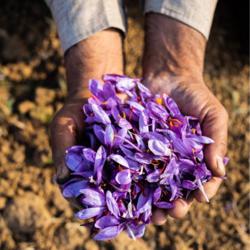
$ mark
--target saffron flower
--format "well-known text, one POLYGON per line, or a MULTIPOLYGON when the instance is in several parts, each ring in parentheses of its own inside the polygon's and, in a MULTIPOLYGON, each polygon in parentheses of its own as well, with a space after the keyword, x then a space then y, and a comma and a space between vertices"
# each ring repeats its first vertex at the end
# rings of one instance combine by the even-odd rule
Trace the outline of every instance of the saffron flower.
POLYGON ((153 208, 171 209, 175 200, 179 198, 187 198, 193 190, 200 189, 207 200, 208 198, 203 188, 203 184, 212 178, 212 174, 205 164, 203 150, 205 145, 213 143, 212 139, 202 135, 201 127, 197 118, 183 115, 174 101, 167 95, 154 95, 137 79, 133 79, 125 76, 108 74, 103 77, 104 85, 95 80, 90 80, 89 87, 92 95, 83 107, 86 140, 80 145, 76 145, 66 149, 65 162, 71 173, 71 178, 62 187, 62 193, 65 198, 76 198, 82 208, 76 214, 77 219, 88 220, 85 225, 90 228, 95 240, 108 240, 117 236, 124 229, 132 239, 144 236, 145 226, 151 222, 153 208), (120 94, 125 94, 126 98, 120 99, 120 94))

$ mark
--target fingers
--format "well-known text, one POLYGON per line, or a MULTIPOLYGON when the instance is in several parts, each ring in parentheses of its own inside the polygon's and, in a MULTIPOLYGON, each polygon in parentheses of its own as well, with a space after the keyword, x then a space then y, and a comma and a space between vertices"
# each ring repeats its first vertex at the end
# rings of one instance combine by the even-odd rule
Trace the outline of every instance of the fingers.
POLYGON ((153 212, 152 216, 152 220, 153 224, 158 225, 163 225, 167 220, 167 210, 161 209, 157 209, 153 212))
POLYGON ((225 167, 223 163, 223 159, 226 153, 227 149, 227 143, 228 121, 228 116, 226 111, 219 103, 218 107, 212 107, 208 112, 203 122, 202 128, 205 135, 213 139, 215 143, 208 145, 205 149, 205 160, 209 168, 212 172, 214 176, 221 177, 225 175, 225 167))
POLYGON ((190 207, 191 207, 192 203, 192 199, 187 200, 183 199, 178 199, 174 201, 174 207, 168 211, 169 216, 170 216, 176 219, 180 219, 184 217, 188 212, 190 207))
MULTIPOLYGON (((209 199, 210 199, 215 196, 223 180, 219 177, 213 177, 210 181, 204 184, 203 183, 204 190, 208 198, 209 199)), ((200 190, 196 190, 194 193, 194 197, 195 197, 197 201, 202 202, 206 202, 206 199, 200 190)))
POLYGON ((178 199, 173 202, 174 206, 173 208, 168 210, 160 209, 156 209, 153 213, 152 218, 152 222, 157 225, 161 225, 165 223, 167 221, 167 217, 168 215, 176 219, 180 219, 184 217, 188 212, 192 204, 192 198, 191 198, 187 200, 183 199, 178 199))

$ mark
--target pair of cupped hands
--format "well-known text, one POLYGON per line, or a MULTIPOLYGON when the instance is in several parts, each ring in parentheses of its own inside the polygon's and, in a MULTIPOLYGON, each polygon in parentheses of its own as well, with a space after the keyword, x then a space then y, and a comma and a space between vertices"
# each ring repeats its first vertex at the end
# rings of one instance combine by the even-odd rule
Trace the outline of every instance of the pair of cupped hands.
MULTIPOLYGON (((166 93, 176 101, 183 114, 198 117, 202 127, 203 134, 213 139, 215 143, 208 145, 205 149, 205 160, 213 175, 212 179, 203 185, 208 198, 212 198, 216 193, 225 175, 225 168, 223 161, 227 148, 228 115, 225 109, 205 84, 203 78, 203 69, 206 40, 199 32, 175 20, 159 14, 150 13, 146 15, 145 26, 145 40, 143 60, 143 82, 153 93, 166 93)), ((65 55, 65 61, 68 89, 68 95, 64 105, 55 116, 50 127, 50 138, 54 163, 56 167, 56 179, 59 184, 63 184, 69 177, 69 171, 65 165, 64 160, 66 148, 78 144, 84 133, 84 129, 82 107, 89 97, 88 84, 89 79, 101 79, 103 74, 108 73, 123 74, 123 54, 122 35, 116 29, 105 29, 69 48, 65 55)), ((163 224, 169 216, 176 218, 184 217, 195 199, 199 202, 206 202, 202 194, 198 189, 189 199, 179 199, 174 202, 174 207, 166 212, 160 209, 156 209, 153 214, 153 223, 158 224, 163 224)), ((72 205, 76 205, 76 201, 68 200, 72 205)))

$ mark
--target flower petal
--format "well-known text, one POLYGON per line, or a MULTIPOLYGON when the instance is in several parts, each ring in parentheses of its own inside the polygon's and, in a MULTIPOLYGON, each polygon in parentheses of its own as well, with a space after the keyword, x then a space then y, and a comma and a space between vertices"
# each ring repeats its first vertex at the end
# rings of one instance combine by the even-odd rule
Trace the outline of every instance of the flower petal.
POLYGON ((119 127, 124 128, 128 129, 126 130, 132 129, 132 126, 130 122, 123 118, 120 118, 118 122, 119 127))
POLYGON ((132 223, 128 225, 127 226, 127 231, 130 238, 134 239, 142 237, 144 234, 146 225, 145 224, 141 224, 137 225, 133 223, 132 223))
POLYGON ((174 207, 173 203, 169 202, 159 201, 160 202, 156 202, 154 205, 159 208, 164 209, 170 209, 174 207))
POLYGON ((96 104, 92 104, 91 107, 93 111, 94 115, 96 121, 102 123, 106 125, 111 123, 111 121, 109 117, 105 111, 98 105, 96 104))
POLYGON ((149 132, 148 121, 148 116, 144 113, 146 112, 141 112, 140 116, 139 117, 139 129, 141 133, 145 133, 149 132))
POLYGON ((137 203, 137 211, 138 213, 142 213, 149 209, 151 209, 152 195, 151 191, 150 191, 147 189, 145 189, 144 192, 142 192, 139 196, 137 203))
POLYGON ((103 89, 101 85, 97 80, 92 79, 90 80, 89 81, 89 89, 91 93, 99 99, 103 101, 104 101, 103 96, 103 89))
POLYGON ((140 104, 136 102, 132 101, 127 101, 127 102, 130 106, 132 108, 135 110, 139 111, 143 111, 145 108, 140 104))
POLYGON ((112 154, 108 157, 120 165, 125 167, 128 168, 129 168, 129 167, 128 163, 126 159, 120 155, 116 154, 112 154))
POLYGON ((107 227, 101 230, 94 236, 94 240, 109 240, 116 237, 122 230, 122 227, 118 225, 119 226, 115 226, 107 227))
POLYGON ((117 218, 111 215, 106 215, 102 217, 95 222, 95 227, 98 228, 102 229, 107 227, 119 225, 120 222, 119 221, 117 218))
POLYGON ((152 153, 159 156, 169 156, 171 155, 171 151, 166 144, 160 141, 161 140, 152 139, 148 141, 148 146, 152 153))
POLYGON ((118 205, 116 201, 112 195, 113 194, 109 191, 107 191, 106 194, 106 202, 108 209, 115 217, 119 217, 120 213, 118 205))
POLYGON ((82 155, 82 151, 84 147, 82 146, 73 146, 66 150, 65 158, 65 162, 68 168, 73 171, 78 171, 82 169, 84 165, 84 160, 82 155))
POLYGON ((180 114, 180 111, 177 105, 172 98, 171 99, 168 95, 164 94, 163 93, 163 97, 165 104, 165 105, 170 112, 172 116, 180 114))
POLYGON ((100 183, 102 179, 102 173, 103 169, 106 159, 106 152, 104 147, 102 146, 100 146, 96 153, 96 156, 94 166, 94 173, 96 176, 97 184, 101 184, 100 183))
POLYGON ((161 171, 157 169, 157 170, 154 171, 146 176, 146 180, 151 183, 156 182, 158 182, 160 178, 161 172, 161 171))
POLYGON ((103 207, 93 207, 91 208, 87 208, 79 211, 75 214, 76 218, 84 220, 85 219, 89 219, 96 216, 100 215, 104 212, 105 208, 103 207))
POLYGON ((95 124, 93 127, 94 133, 95 135, 102 144, 105 144, 104 139, 104 133, 105 135, 103 128, 100 126, 95 124))
POLYGON ((88 182, 83 180, 79 180, 81 181, 72 181, 64 185, 62 193, 65 198, 69 198, 76 197, 80 195, 80 189, 86 188, 88 186, 88 182))
POLYGON ((85 158, 87 160, 94 163, 96 155, 96 152, 90 148, 84 148, 82 152, 83 152, 83 155, 85 158))
POLYGON ((81 199, 82 204, 89 206, 97 207, 104 206, 105 204, 105 198, 104 194, 98 191, 93 189, 94 188, 85 188, 80 190, 80 193, 84 195, 83 196, 81 199))
POLYGON ((114 130, 112 126, 113 125, 108 124, 105 130, 104 138, 105 144, 105 145, 110 146, 112 146, 114 141, 114 130))
POLYGON ((115 179, 116 180, 118 184, 125 185, 131 183, 131 174, 129 170, 121 170, 123 171, 119 171, 116 176, 115 179))
POLYGON ((122 78, 124 79, 120 79, 116 85, 117 90, 122 92, 133 89, 135 87, 135 83, 133 79, 129 78, 122 78))

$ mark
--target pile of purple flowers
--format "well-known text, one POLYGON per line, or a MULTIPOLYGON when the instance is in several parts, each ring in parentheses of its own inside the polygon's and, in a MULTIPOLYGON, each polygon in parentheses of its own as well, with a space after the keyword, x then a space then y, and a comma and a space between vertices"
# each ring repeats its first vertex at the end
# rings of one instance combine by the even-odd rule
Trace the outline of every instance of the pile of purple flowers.
POLYGON ((189 116, 184 116, 180 111, 176 103, 168 95, 153 95, 139 80, 117 75, 104 75, 102 84, 95 80, 90 81, 89 88, 93 96, 88 99, 88 103, 83 106, 83 111, 86 118, 84 122, 86 139, 83 146, 77 145, 67 149, 65 158, 66 164, 71 171, 71 179, 61 187, 65 198, 77 198, 83 209, 76 213, 76 217, 83 220, 89 219, 86 224, 91 230, 96 240, 106 240, 116 237, 122 230, 126 230, 129 236, 135 239, 143 236, 146 224, 151 222, 153 208, 169 209, 173 207, 173 201, 179 198, 187 198, 193 190, 200 189, 208 201, 202 185, 211 178, 211 173, 205 165, 203 150, 205 144, 214 143, 211 139, 202 135, 200 124, 196 118, 189 116), (120 98, 121 94, 125 94, 126 98, 120 98))

